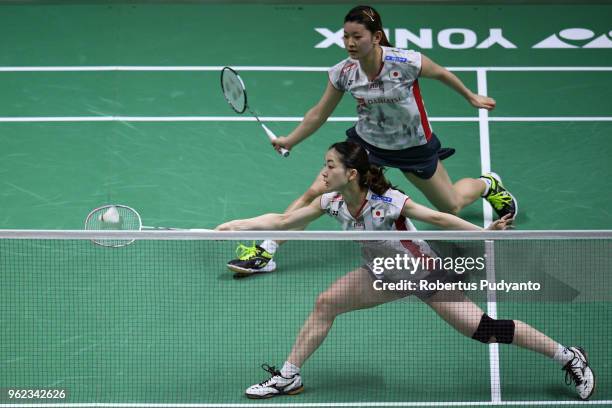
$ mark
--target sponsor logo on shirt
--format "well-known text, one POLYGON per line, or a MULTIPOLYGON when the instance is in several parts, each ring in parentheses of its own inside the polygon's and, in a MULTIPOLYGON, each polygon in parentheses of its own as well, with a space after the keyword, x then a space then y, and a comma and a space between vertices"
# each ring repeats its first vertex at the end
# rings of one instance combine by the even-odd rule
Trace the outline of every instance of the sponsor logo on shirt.
POLYGON ((365 224, 363 222, 359 221, 356 221, 352 223, 353 225, 353 229, 356 230, 365 230, 365 224))
POLYGON ((371 200, 377 201, 376 200, 382 201, 387 203, 391 203, 392 202, 392 198, 391 197, 383 196, 372 194, 371 196, 371 200))
POLYGON ((404 63, 408 62, 407 58, 395 56, 391 56, 389 55, 385 57, 385 61, 389 61, 396 62, 404 63))
POLYGON ((393 104, 401 102, 401 98, 388 98, 380 97, 382 98, 367 99, 364 104, 384 104, 382 103, 393 104))
POLYGON ((373 81, 368 84, 368 88, 371 90, 376 89, 381 89, 384 93, 384 90, 383 81, 379 80, 374 80, 376 81, 373 81))
POLYGON ((355 68, 356 68, 357 64, 355 63, 349 63, 342 68, 341 73, 342 74, 344 74, 349 71, 355 68))
POLYGON ((384 103, 391 104, 400 103, 401 99, 400 97, 396 98, 384 98, 384 97, 369 99, 365 99, 361 97, 355 97, 358 107, 363 107, 367 105, 374 104, 386 104, 384 103))

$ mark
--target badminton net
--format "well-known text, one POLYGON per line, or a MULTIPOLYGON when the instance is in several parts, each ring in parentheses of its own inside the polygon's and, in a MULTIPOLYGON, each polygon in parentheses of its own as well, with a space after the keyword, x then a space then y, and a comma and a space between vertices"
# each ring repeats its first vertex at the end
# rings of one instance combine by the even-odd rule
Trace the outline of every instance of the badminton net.
MULTIPOLYGON (((0 231, 0 314, 2 328, 0 338, 0 405, 25 402, 8 394, 13 390, 61 389, 66 391, 65 399, 44 399, 44 403, 167 404, 197 403, 206 406, 248 402, 243 390, 270 377, 260 366, 264 363, 281 368, 305 320, 316 307, 330 307, 319 295, 348 272, 363 267, 362 249, 390 239, 404 248, 425 239, 445 271, 454 273, 448 281, 494 318, 521 320, 566 346, 581 346, 586 350, 600 385, 593 400, 612 400, 610 360, 609 340, 612 336, 612 277, 612 232, 604 232, 394 233, 233 233, 43 231, 0 231), (277 271, 236 280, 226 266, 239 243, 248 245, 266 238, 289 239, 276 254, 277 271), (95 246, 90 240, 100 236, 136 239, 132 245, 117 249, 95 246)), ((289 401, 296 404, 403 404, 432 403, 483 406, 493 401, 577 401, 572 387, 565 386, 561 365, 542 355, 511 345, 487 346, 457 332, 416 296, 408 296, 398 301, 339 315, 324 342, 301 369, 305 391, 289 401)), ((401 275, 407 258, 387 248, 378 253, 380 261, 369 261, 373 286, 377 265, 395 285, 422 277, 419 273, 401 275)))

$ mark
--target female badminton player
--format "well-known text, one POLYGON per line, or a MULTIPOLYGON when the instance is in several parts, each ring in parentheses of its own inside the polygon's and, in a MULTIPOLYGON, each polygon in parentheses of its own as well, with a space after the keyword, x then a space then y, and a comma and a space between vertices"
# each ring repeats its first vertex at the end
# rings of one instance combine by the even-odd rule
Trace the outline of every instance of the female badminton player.
MULTIPOLYGON (((443 149, 428 119, 419 85, 419 77, 434 78, 460 94, 475 108, 494 109, 495 101, 490 97, 474 94, 453 74, 419 52, 393 48, 385 35, 380 15, 373 7, 359 6, 350 10, 344 19, 344 44, 349 56, 329 69, 327 86, 320 101, 306 113, 302 122, 286 137, 280 137, 272 143, 277 148, 291 149, 314 133, 330 116, 345 93, 349 93, 356 99, 358 118, 357 124, 346 131, 348 139, 357 142, 368 151, 371 162, 376 165, 400 169, 408 180, 417 187, 438 210, 454 214, 481 197, 489 202, 499 217, 509 214, 514 218, 518 209, 517 201, 504 187, 499 176, 494 173, 485 174, 478 178, 463 178, 453 184, 441 160, 453 154, 454 149, 443 149)), ((239 274, 270 272, 277 268, 273 258, 278 242, 265 241, 260 245, 250 247, 238 246, 238 257, 227 264, 228 268, 239 274)), ((319 176, 309 189, 288 207, 287 211, 307 205, 325 189, 319 176)))
MULTIPOLYGON (((382 254, 402 253, 410 257, 422 258, 436 255, 425 241, 368 241, 361 244, 365 264, 343 276, 318 296, 313 310, 301 329, 288 357, 280 371, 267 365, 261 366, 272 375, 269 379, 247 388, 246 395, 250 398, 267 398, 282 395, 299 394, 304 388, 300 371, 302 366, 323 342, 338 315, 359 309, 369 308, 414 294, 460 333, 480 342, 514 344, 545 355, 561 364, 566 372, 566 377, 573 380, 581 400, 589 398, 594 390, 594 375, 588 364, 586 353, 579 347, 565 347, 523 322, 516 320, 500 320, 491 318, 459 290, 429 291, 425 290, 395 291, 376 290, 375 285, 386 281, 397 282, 398 278, 431 282, 452 280, 454 272, 420 269, 406 274, 391 268, 382 272, 373 266, 374 258, 382 254)), ((392 188, 379 167, 370 165, 366 151, 358 142, 347 141, 333 144, 325 155, 325 164, 321 173, 326 192, 321 197, 305 207, 281 214, 266 214, 255 218, 231 221, 218 226, 216 230, 287 230, 306 225, 326 213, 336 219, 345 230, 415 230, 410 218, 426 222, 445 229, 468 230, 480 230, 481 228, 453 215, 433 210, 418 204, 399 191, 392 188)), ((508 213, 490 225, 489 230, 504 230, 512 222, 508 213)))

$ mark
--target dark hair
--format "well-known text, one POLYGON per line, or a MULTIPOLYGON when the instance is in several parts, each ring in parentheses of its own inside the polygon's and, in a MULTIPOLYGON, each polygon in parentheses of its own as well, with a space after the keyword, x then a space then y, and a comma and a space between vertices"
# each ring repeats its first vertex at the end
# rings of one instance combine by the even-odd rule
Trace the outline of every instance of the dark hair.
POLYGON ((369 6, 356 6, 348 12, 344 19, 344 22, 356 22, 365 26, 367 30, 371 32, 373 36, 378 31, 382 31, 382 37, 380 45, 385 46, 392 46, 387 38, 383 28, 381 17, 375 9, 369 6))
POLYGON ((359 175, 359 185, 368 188, 376 194, 382 195, 390 188, 394 188, 384 175, 384 168, 370 164, 366 150, 357 143, 350 141, 333 143, 328 150, 334 149, 340 154, 340 160, 344 166, 349 169, 355 169, 359 175))

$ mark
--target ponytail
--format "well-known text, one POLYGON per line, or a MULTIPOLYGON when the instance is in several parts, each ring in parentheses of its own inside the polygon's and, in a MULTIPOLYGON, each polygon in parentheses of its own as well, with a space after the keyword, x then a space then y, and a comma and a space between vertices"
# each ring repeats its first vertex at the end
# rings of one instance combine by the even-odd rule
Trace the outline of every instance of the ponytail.
POLYGON ((382 37, 380 42, 379 45, 389 47, 393 47, 393 46, 389 41, 383 29, 382 32, 382 37))
POLYGON ((362 177, 363 185, 368 187, 371 191, 378 195, 383 195, 389 188, 393 188, 392 184, 387 180, 384 174, 384 169, 385 168, 370 164, 369 168, 364 177, 362 177))

